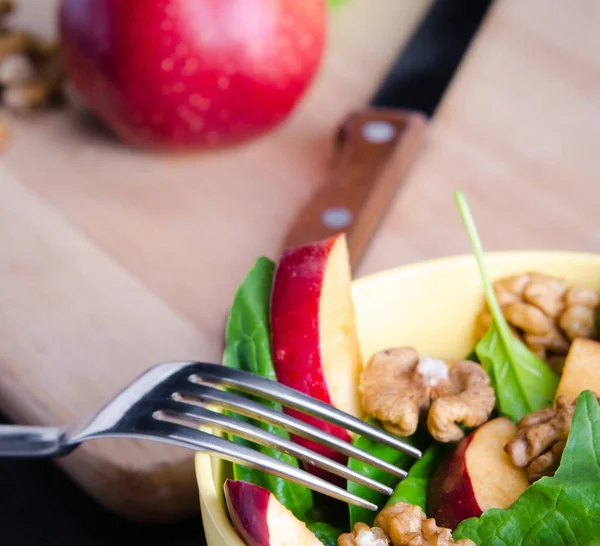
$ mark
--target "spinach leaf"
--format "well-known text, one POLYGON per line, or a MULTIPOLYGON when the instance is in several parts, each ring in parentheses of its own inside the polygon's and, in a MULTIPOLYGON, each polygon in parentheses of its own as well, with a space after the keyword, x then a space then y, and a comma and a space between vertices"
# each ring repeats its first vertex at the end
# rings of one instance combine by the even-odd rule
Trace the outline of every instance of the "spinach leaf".
POLYGON ((497 327, 493 324, 488 332, 477 345, 476 349, 480 362, 490 377, 495 388, 498 408, 501 414, 505 415, 515 421, 527 414, 542 409, 551 405, 558 383, 558 377, 551 371, 540 367, 538 357, 532 354, 526 346, 519 340, 514 338, 510 341, 512 354, 508 351, 507 346, 502 342, 501 335, 497 327), (511 365, 512 361, 517 365, 511 365))
POLYGON ((454 532, 455 539, 470 538, 480 546, 568 546, 591 546, 599 544, 600 512, 600 408, 594 395, 589 391, 585 391, 578 398, 570 433, 560 466, 554 477, 545 477, 533 484, 507 509, 490 509, 478 518, 473 518, 463 521, 454 532))
POLYGON ((482 246, 464 194, 458 190, 455 197, 479 267, 485 296, 494 322, 487 334, 476 344, 475 351, 482 365, 489 375, 496 394, 498 411, 516 422, 526 414, 537 411, 551 405, 558 385, 559 378, 548 366, 513 335, 496 298, 484 259, 482 246))
POLYGON ((465 360, 471 360, 469 361, 479 362, 479 359, 477 354, 474 348, 473 348, 471 352, 465 357, 465 360))
POLYGON ((421 507, 421 509, 426 513, 426 497, 429 478, 441 463, 454 445, 435 442, 423 453, 423 457, 414 464, 409 471, 407 477, 398 484, 389 499, 386 505, 387 506, 400 502, 410 503, 421 507))
MULTIPOLYGON (((357 447, 385 461, 405 470, 415 462, 413 458, 395 449, 370 439, 359 436, 354 439, 353 444, 357 447)), ((391 487, 395 487, 401 479, 384 471, 371 466, 366 463, 350 458, 348 462, 348 467, 364 475, 391 487)), ((386 499, 386 495, 348 480, 347 487, 348 491, 374 503, 378 506, 382 506, 386 499)), ((351 528, 358 522, 363 522, 371 526, 377 514, 369 509, 349 505, 350 524, 351 528)), ((407 443, 420 447, 424 442, 422 438, 415 436, 408 438, 403 438, 407 443)), ((377 420, 367 419, 370 424, 378 426, 377 420)))
POLYGON ((310 521, 305 524, 325 546, 337 546, 337 540, 342 531, 335 527, 325 522, 314 522, 310 521))
MULTIPOLYGON (((268 379, 276 380, 271 354, 270 339, 269 305, 275 265, 272 261, 264 257, 259 259, 246 277, 236 293, 230 313, 226 334, 226 345, 223 358, 223 365, 257 374, 268 379)), ((252 482, 271 491, 279 501, 297 517, 303 519, 313 505, 312 491, 304 487, 275 476, 258 471, 242 465, 235 464, 233 468, 234 479, 252 482)), ((275 449, 257 445, 239 437, 231 436, 230 440, 254 449, 296 467, 300 466, 296 459, 275 449)), ((285 438, 290 438, 287 432, 271 424, 260 422, 235 414, 229 414, 285 438)), ((271 408, 282 411, 281 405, 264 399, 256 399, 261 403, 271 408)))

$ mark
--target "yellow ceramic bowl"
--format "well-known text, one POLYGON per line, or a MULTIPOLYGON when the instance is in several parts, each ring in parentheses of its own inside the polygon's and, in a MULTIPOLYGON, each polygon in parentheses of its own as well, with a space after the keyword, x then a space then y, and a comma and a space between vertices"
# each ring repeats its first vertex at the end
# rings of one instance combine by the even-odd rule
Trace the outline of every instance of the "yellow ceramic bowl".
MULTIPOLYGON (((362 278, 352 283, 358 332, 365 362, 375 351, 392 346, 411 345, 424 354, 451 359, 464 357, 472 350, 474 319, 482 304, 482 292, 480 278, 474 259, 470 256, 458 256, 408 265, 362 278)), ((569 283, 580 284, 600 291, 600 255, 559 252, 511 252, 487 254, 486 259, 492 278, 530 271, 539 271, 565 278, 569 283)), ((245 546, 228 520, 223 504, 222 484, 230 466, 204 454, 196 454, 196 472, 199 486, 202 515, 208 546, 245 546)))

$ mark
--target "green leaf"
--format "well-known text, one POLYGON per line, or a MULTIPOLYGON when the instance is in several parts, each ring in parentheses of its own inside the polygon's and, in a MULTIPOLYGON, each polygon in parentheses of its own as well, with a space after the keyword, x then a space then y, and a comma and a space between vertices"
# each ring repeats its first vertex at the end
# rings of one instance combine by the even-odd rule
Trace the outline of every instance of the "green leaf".
MULTIPOLYGON (((414 458, 388 446, 361 436, 354 438, 353 444, 360 449, 400 468, 407 469, 415 462, 414 458)), ((350 458, 348 462, 349 468, 378 481, 393 488, 399 483, 400 479, 383 470, 378 469, 358 460, 350 458)), ((364 486, 348 481, 347 490, 379 506, 383 506, 387 497, 384 493, 378 492, 364 486)), ((368 509, 349 505, 350 526, 353 527, 356 522, 363 522, 371 526, 377 513, 368 509)), ((407 443, 419 447, 423 443, 422 439, 413 436, 404 439, 407 443)), ((377 420, 367 419, 370 424, 378 426, 377 420)))
POLYGON ((398 484, 393 493, 388 500, 386 506, 390 506, 399 502, 404 502, 420 506, 423 511, 426 512, 426 504, 427 490, 429 479, 432 474, 441 463, 454 445, 455 444, 444 444, 435 442, 423 453, 423 457, 414 464, 409 471, 407 477, 398 484))
POLYGON ((330 9, 336 9, 347 3, 348 3, 349 0, 328 0, 328 5, 330 9))
POLYGON ((475 351, 481 363, 488 373, 495 390, 499 412, 515 421, 527 414, 548 407, 552 403, 558 384, 559 378, 548 366, 513 335, 496 298, 484 259, 483 249, 464 194, 457 190, 455 196, 463 221, 465 225, 480 272, 484 292, 493 320, 492 326, 486 335, 475 347, 475 351))
POLYGON ((543 478, 532 485, 507 509, 490 509, 480 517, 463 521, 454 532, 454 539, 470 538, 480 546, 593 546, 600 544, 599 536, 600 520, 600 408, 594 395, 586 390, 578 399, 566 448, 562 456, 561 464, 554 477, 543 478))
POLYGON ((337 546, 337 540, 340 534, 342 534, 341 530, 325 522, 314 522, 310 521, 305 524, 325 546, 337 546))
POLYGON ((465 360, 471 360, 469 361, 479 362, 479 359, 477 354, 474 348, 473 349, 466 357, 465 360))
POLYGON ((553 372, 546 368, 539 368, 538 357, 531 358, 532 354, 517 338, 511 341, 513 353, 516 357, 513 361, 501 339, 500 335, 496 326, 492 325, 486 335, 477 343, 476 350, 480 363, 489 375, 496 392, 497 406, 501 414, 505 415, 517 422, 523 416, 534 411, 550 406, 555 395, 558 379, 553 372), (510 362, 518 362, 513 366, 510 362))
MULTIPOLYGON (((264 257, 259 259, 246 277, 236 293, 230 313, 226 334, 226 345, 222 362, 225 366, 251 372, 272 380, 276 380, 271 354, 270 337, 269 307, 275 264, 264 257)), ((312 492, 306 488, 278 477, 255 470, 242 465, 235 464, 233 468, 234 479, 252 482, 271 491, 279 501, 299 518, 303 519, 313 506, 312 492)), ((299 468, 298 460, 277 450, 255 444, 235 436, 230 436, 231 440, 241 445, 256 449, 269 456, 299 468)), ((286 431, 267 423, 260 422, 235 414, 229 414, 258 426, 269 432, 287 439, 289 435, 286 431)), ((256 399, 262 404, 278 411, 282 411, 281 405, 264 399, 256 399)))

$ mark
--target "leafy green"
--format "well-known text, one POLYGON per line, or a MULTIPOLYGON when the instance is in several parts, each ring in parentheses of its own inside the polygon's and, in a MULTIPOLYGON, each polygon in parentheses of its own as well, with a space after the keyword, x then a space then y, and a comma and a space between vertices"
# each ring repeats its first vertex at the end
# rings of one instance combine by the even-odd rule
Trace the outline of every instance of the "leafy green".
POLYGON ((560 466, 554 477, 545 477, 533 484, 507 509, 490 509, 480 517, 463 521, 454 532, 454 538, 470 538, 480 546, 583 546, 597 546, 600 542, 600 408, 593 394, 586 390, 578 399, 569 436, 560 466))
MULTIPOLYGON (((269 306, 275 263, 263 257, 258 260, 237 291, 231 309, 226 334, 226 345, 223 358, 224 366, 251 372, 272 380, 276 380, 271 353, 270 338, 269 306)), ((313 506, 312 492, 306 488, 283 479, 242 465, 235 464, 233 470, 234 478, 254 483, 271 491, 279 501, 302 520, 313 506)), ((239 437, 231 436, 231 440, 239 444, 259 450, 263 453, 298 468, 298 460, 277 450, 255 444, 239 437)), ((267 431, 287 439, 289 436, 287 432, 271 424, 256 421, 236 414, 237 419, 242 419, 262 428, 267 431)), ((282 411, 281 405, 264 399, 256 399, 261 403, 278 411, 282 411)))
POLYGON ((328 5, 330 9, 334 9, 338 8, 347 3, 348 3, 349 0, 328 0, 328 5))
POLYGON ((320 541, 326 546, 337 546, 337 540, 342 531, 335 527, 327 523, 323 522, 314 522, 310 521, 306 523, 309 530, 311 530, 320 541))
POLYGON ((511 334, 510 349, 503 343, 499 329, 493 324, 488 332, 476 346, 476 351, 482 365, 490 377, 495 388, 498 408, 501 413, 516 421, 527 414, 550 406, 554 397, 558 383, 558 377, 536 356, 521 342, 511 334), (545 368, 541 368, 540 363, 544 364, 545 368))
POLYGON ((403 502, 413 504, 421 507, 424 512, 426 511, 426 498, 429 479, 432 474, 444 459, 454 444, 444 444, 435 442, 423 453, 423 457, 414 464, 409 471, 407 477, 398 484, 393 493, 388 500, 386 506, 389 506, 398 502, 403 502))
POLYGON ((466 360, 474 361, 475 362, 479 362, 479 359, 475 350, 474 348, 467 356, 465 359, 466 360))
POLYGON ((469 237, 480 271, 484 292, 493 320, 490 330, 476 345, 475 350, 479 360, 489 376, 496 392, 497 406, 500 412, 515 421, 527 414, 548 407, 552 403, 558 384, 559 377, 549 368, 547 364, 533 353, 513 335, 496 298, 484 259, 482 246, 464 194, 459 191, 455 195, 458 206, 469 237))
MULTIPOLYGON (((361 436, 354 438, 353 444, 360 449, 400 468, 407 469, 414 462, 413 458, 393 448, 361 436)), ((349 468, 391 487, 396 487, 400 479, 383 470, 373 467, 367 463, 350 458, 348 462, 349 468)), ((386 495, 348 480, 347 487, 348 491, 374 503, 378 506, 382 506, 386 499, 386 495)), ((350 527, 359 522, 363 522, 372 526, 376 513, 368 509, 349 505, 350 527)), ((403 439, 408 443, 419 447, 422 440, 413 435, 412 437, 403 439)), ((377 426, 377 420, 367 419, 370 424, 377 426)))

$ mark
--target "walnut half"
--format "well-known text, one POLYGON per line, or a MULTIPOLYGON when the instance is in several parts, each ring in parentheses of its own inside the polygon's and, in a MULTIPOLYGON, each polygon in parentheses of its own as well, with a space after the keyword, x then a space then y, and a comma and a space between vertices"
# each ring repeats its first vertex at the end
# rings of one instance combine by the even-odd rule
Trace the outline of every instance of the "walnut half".
POLYGON ((446 546, 456 544, 462 546, 475 546, 474 542, 468 539, 462 539, 455 542, 450 529, 438 526, 433 518, 427 519, 425 514, 419 506, 400 502, 383 509, 376 517, 375 523, 390 539, 393 546, 446 546))
POLYGON ((459 423, 469 427, 476 427, 487 421, 495 405, 495 396, 486 372, 476 363, 468 361, 448 362, 419 356, 414 348, 403 347, 377 352, 360 375, 359 391, 363 408, 367 415, 377 418, 388 431, 404 436, 410 436, 416 431, 421 416, 427 414, 427 426, 434 439, 443 442, 458 441, 465 435, 459 423))
MULTIPOLYGON (((525 416, 518 423, 516 436, 506 444, 505 449, 515 467, 527 468, 528 480, 532 483, 544 476, 553 476, 558 467, 568 438, 575 406, 575 402, 571 402, 564 396, 559 396, 556 401, 556 408, 547 408, 525 416)), ((600 397, 597 398, 600 404, 600 397)))

